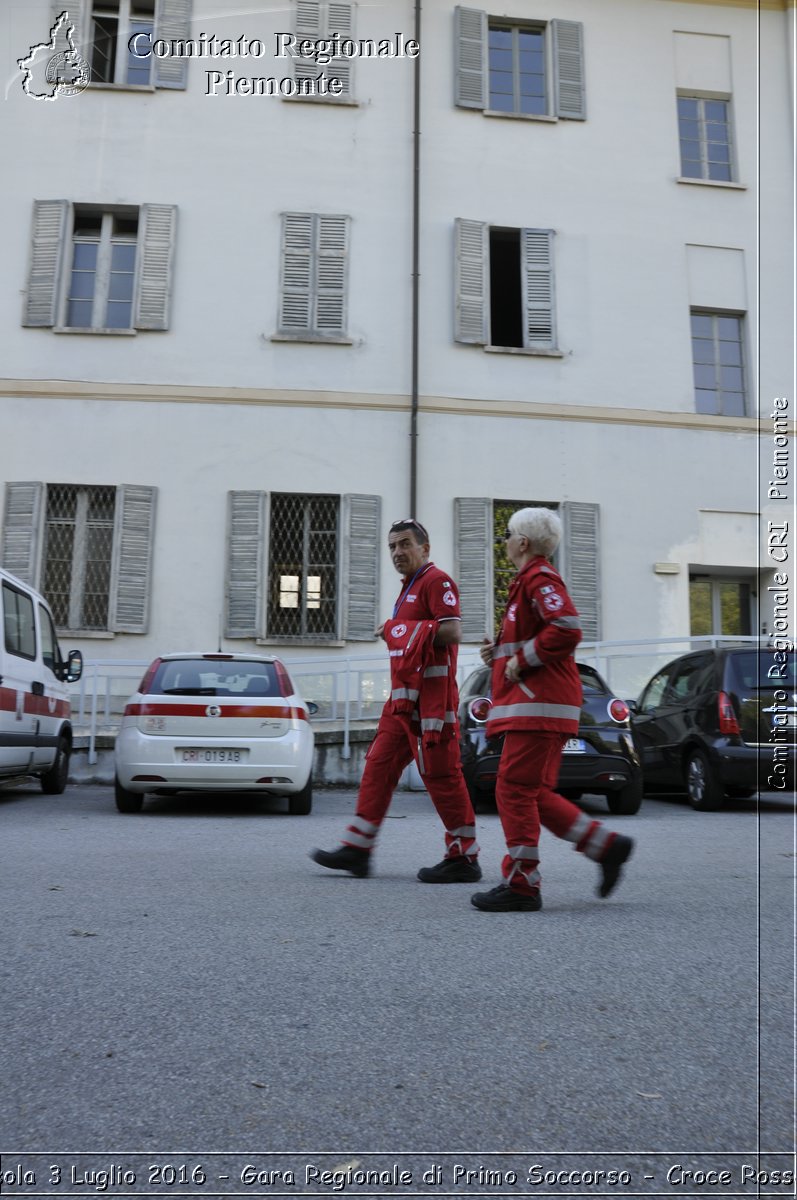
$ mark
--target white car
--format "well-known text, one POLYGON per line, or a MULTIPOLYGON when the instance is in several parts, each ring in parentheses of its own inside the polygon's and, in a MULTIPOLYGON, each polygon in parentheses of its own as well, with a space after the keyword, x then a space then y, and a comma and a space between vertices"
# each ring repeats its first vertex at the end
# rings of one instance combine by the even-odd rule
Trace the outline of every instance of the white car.
POLYGON ((115 796, 117 809, 125 814, 141 811, 145 793, 172 794, 179 791, 252 791, 287 796, 291 815, 303 815, 311 812, 314 735, 309 719, 317 705, 306 703, 297 692, 282 661, 272 657, 218 653, 180 653, 160 657, 150 665, 138 689, 128 700, 115 745, 115 796))

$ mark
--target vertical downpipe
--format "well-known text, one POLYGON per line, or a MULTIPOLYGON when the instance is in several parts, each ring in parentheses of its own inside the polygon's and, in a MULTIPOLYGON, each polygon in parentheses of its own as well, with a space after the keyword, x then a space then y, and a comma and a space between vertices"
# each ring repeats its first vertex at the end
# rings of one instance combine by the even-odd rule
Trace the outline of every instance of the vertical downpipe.
MULTIPOLYGON (((414 60, 413 172, 412 203, 412 289, 411 384, 410 476, 410 516, 417 517, 418 408, 419 394, 419 289, 420 158, 421 51, 414 60)), ((421 46, 421 0, 415 0, 414 40, 421 46)))

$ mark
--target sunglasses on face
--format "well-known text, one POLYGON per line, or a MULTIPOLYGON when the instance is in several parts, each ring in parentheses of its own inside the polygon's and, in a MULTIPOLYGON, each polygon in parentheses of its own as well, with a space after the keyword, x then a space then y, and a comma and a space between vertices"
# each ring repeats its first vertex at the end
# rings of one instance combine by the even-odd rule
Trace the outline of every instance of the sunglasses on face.
POLYGON ((422 524, 413 518, 409 518, 392 523, 389 533, 401 532, 410 529, 414 529, 422 535, 423 541, 428 542, 429 538, 428 532, 422 524))

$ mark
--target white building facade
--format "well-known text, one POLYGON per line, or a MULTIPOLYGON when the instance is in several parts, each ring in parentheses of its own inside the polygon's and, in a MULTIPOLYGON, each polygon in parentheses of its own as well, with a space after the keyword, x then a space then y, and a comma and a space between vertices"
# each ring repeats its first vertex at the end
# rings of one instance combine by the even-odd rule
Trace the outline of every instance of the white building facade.
POLYGON ((500 609, 501 562, 494 544, 508 510, 527 502, 557 506, 566 524, 560 562, 592 640, 773 632, 766 593, 776 569, 761 533, 781 513, 770 486, 773 404, 793 433, 793 281, 794 1, 504 0, 493 11, 434 0, 368 6, 323 0, 265 0, 249 13, 231 0, 87 0, 69 5, 13 0, 2 11, 6 87, 2 205, 0 517, 2 565, 46 592, 65 638, 90 658, 143 659, 186 647, 338 655, 368 646, 393 603, 397 581, 385 549, 389 523, 413 512, 430 530, 434 558, 460 582, 466 641, 479 642, 500 609), (290 95, 305 79, 338 94, 290 95), (43 68, 61 51, 62 75, 53 87, 43 68), (291 38, 307 55, 278 57, 291 38), (337 34, 337 59, 317 43, 337 34))

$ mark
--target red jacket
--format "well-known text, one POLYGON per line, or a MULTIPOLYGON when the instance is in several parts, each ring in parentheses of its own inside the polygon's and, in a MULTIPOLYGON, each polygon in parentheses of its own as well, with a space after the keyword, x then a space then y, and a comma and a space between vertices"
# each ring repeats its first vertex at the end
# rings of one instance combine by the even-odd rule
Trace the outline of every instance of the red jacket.
POLYGON ((492 707, 487 729, 489 735, 514 730, 547 730, 569 735, 577 733, 582 699, 582 688, 573 653, 582 636, 579 617, 561 577, 547 559, 539 555, 521 570, 511 584, 502 628, 494 650, 492 677, 492 707), (507 660, 516 654, 522 674, 520 683, 511 683, 504 675, 507 660))
POLYGON ((393 620, 386 623, 384 636, 390 654, 391 696, 385 707, 388 712, 408 712, 413 714, 413 725, 418 725, 424 746, 432 746, 454 737, 457 732, 456 711, 457 707, 456 666, 448 647, 435 647, 433 643, 438 627, 437 621, 409 621, 393 620))

